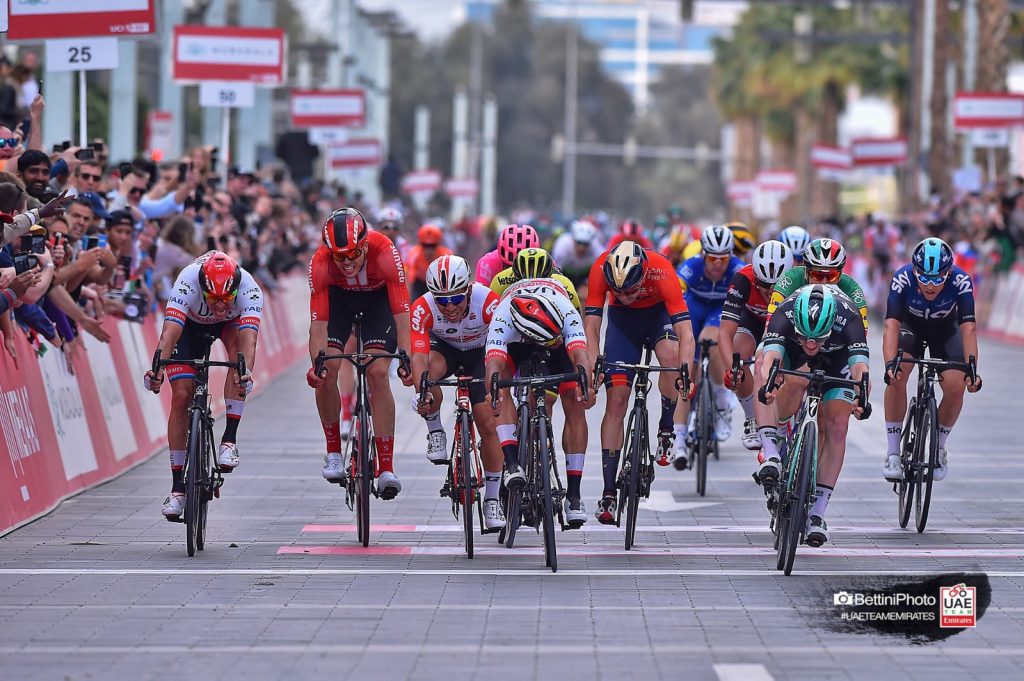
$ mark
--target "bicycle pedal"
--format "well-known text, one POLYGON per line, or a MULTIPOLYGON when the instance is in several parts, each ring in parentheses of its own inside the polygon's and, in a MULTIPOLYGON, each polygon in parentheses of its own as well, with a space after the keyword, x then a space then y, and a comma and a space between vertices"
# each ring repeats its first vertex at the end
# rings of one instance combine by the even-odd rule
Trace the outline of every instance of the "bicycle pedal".
POLYGON ((184 523, 184 520, 182 516, 164 516, 168 522, 177 523, 184 523))
POLYGON ((226 473, 231 473, 234 469, 233 467, 220 465, 218 468, 218 471, 223 474, 226 473))
POLYGON ((392 500, 397 497, 398 491, 391 487, 385 489, 378 492, 377 494, 380 499, 387 501, 392 500))
POLYGON ((436 466, 448 466, 450 462, 450 459, 440 459, 436 460, 432 459, 427 459, 436 466))
POLYGON ((564 528, 570 530, 574 530, 582 528, 585 524, 585 521, 569 521, 568 523, 564 524, 564 528))

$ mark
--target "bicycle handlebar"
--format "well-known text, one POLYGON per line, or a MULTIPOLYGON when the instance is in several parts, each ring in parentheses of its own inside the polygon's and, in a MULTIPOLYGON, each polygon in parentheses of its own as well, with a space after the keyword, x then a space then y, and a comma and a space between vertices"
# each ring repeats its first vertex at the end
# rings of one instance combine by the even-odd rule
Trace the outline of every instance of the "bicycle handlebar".
POLYGON ((569 373, 522 377, 515 377, 508 379, 500 379, 497 372, 492 374, 490 384, 492 409, 498 409, 498 393, 501 388, 524 387, 539 389, 553 387, 565 382, 575 382, 580 387, 584 401, 589 400, 589 383, 587 379, 585 368, 581 365, 577 365, 577 372, 569 373))
POLYGON ((858 420, 868 419, 872 411, 868 396, 869 375, 866 371, 859 380, 854 380, 827 376, 823 370, 803 371, 782 369, 780 359, 775 359, 772 364, 767 381, 758 391, 758 399, 763 404, 767 404, 767 392, 776 390, 779 386, 778 377, 783 374, 808 379, 812 385, 828 382, 859 389, 859 393, 857 397, 862 413, 858 420))
POLYGON ((733 352, 732 370, 732 382, 734 386, 738 386, 742 382, 743 378, 742 367, 745 366, 754 364, 756 360, 752 358, 747 360, 742 360, 739 352, 733 352))
POLYGON ((468 387, 473 385, 486 383, 486 379, 459 375, 448 378, 434 379, 429 379, 429 371, 424 371, 421 375, 419 386, 419 401, 421 404, 431 401, 429 390, 430 387, 468 387))
POLYGON ((976 383, 978 379, 977 368, 977 361, 975 355, 970 355, 967 362, 963 362, 933 358, 925 358, 903 357, 904 349, 899 347, 893 359, 886 363, 884 380, 887 386, 890 382, 889 371, 898 376, 902 372, 901 363, 907 363, 933 369, 940 372, 945 369, 951 369, 964 371, 969 376, 971 383, 976 383))
POLYGON ((153 374, 157 374, 162 367, 178 364, 190 366, 197 369, 207 369, 211 367, 223 367, 236 369, 240 377, 247 373, 246 369, 246 365, 243 353, 238 352, 236 361, 232 362, 210 360, 205 358, 188 360, 180 359, 161 359, 162 352, 158 348, 154 354, 151 370, 153 374))
POLYGON ((339 353, 327 355, 326 351, 320 350, 314 362, 314 371, 318 377, 323 378, 326 374, 326 362, 330 360, 339 359, 345 360, 357 367, 362 366, 367 366, 380 359, 399 359, 398 375, 402 378, 408 377, 411 373, 411 363, 408 355, 403 349, 396 353, 383 353, 377 354, 365 353, 339 353))
POLYGON ((609 369, 617 369, 648 373, 652 372, 657 373, 675 372, 679 374, 676 380, 676 388, 685 394, 689 393, 689 380, 688 365, 684 363, 679 367, 670 367, 620 362, 608 362, 604 355, 599 355, 596 360, 593 377, 594 379, 593 388, 596 393, 599 387, 598 378, 609 369))

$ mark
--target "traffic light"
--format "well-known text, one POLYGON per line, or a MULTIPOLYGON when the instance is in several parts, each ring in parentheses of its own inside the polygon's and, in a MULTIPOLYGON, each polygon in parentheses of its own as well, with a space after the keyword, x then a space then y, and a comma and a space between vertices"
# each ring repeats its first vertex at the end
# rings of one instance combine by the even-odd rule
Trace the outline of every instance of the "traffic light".
POLYGON ((692 22, 694 11, 695 0, 680 0, 680 16, 682 21, 687 23, 692 22))

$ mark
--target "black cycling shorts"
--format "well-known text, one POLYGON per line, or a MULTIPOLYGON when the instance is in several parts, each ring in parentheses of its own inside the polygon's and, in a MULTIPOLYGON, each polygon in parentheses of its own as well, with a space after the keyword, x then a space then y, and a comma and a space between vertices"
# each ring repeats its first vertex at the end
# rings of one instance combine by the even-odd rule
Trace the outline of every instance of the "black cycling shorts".
MULTIPOLYGON (((182 334, 173 348, 169 360, 190 361, 203 358, 210 349, 215 340, 223 338, 226 330, 232 327, 237 328, 240 321, 236 318, 211 324, 205 324, 186 319, 182 334)), ((172 364, 167 366, 165 370, 169 381, 173 382, 178 380, 189 379, 194 379, 194 367, 182 364, 172 364)))
MULTIPOLYGON (((608 306, 608 322, 605 339, 605 357, 608 362, 638 363, 641 359, 643 349, 647 348, 653 351, 659 341, 668 340, 674 343, 678 340, 669 317, 665 304, 661 302, 649 307, 639 308, 632 308, 620 306, 608 306)), ((627 385, 631 383, 634 372, 621 369, 609 369, 605 375, 605 386, 618 385, 627 385)))
MULTIPOLYGON (((485 351, 484 347, 462 350, 455 348, 442 340, 431 336, 430 348, 431 352, 437 352, 444 357, 447 368, 443 378, 453 376, 461 368, 463 373, 460 375, 470 375, 475 378, 483 378, 485 370, 485 351)), ((484 383, 471 385, 470 396, 471 404, 475 405, 485 401, 488 388, 484 383)))
POLYGON ((386 288, 373 291, 351 291, 331 286, 329 293, 328 346, 343 352, 344 346, 352 332, 353 320, 357 312, 363 312, 362 327, 362 336, 365 349, 376 349, 392 354, 397 347, 397 331, 386 288))
MULTIPOLYGON (((546 361, 546 374, 559 374, 574 373, 576 370, 563 344, 551 350, 546 361)), ((513 365, 516 369, 532 357, 537 349, 537 345, 516 342, 508 344, 508 354, 513 365)), ((559 393, 576 388, 576 382, 562 382, 558 387, 559 393)))
POLYGON ((753 338, 756 346, 760 344, 766 328, 766 320, 762 319, 752 312, 748 307, 744 306, 740 314, 737 330, 738 333, 743 333, 753 338))
POLYGON ((961 362, 965 361, 963 345, 959 324, 943 324, 931 328, 910 326, 904 322, 900 329, 900 349, 916 358, 923 358, 926 344, 931 358, 961 362))

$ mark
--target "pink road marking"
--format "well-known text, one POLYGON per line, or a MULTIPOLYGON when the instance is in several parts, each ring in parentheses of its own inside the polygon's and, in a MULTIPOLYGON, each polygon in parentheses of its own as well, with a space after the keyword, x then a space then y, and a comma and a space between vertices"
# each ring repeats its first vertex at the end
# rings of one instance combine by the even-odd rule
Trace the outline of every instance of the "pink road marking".
MULTIPOLYGON (((340 533, 351 532, 356 532, 358 527, 354 524, 311 524, 303 526, 302 532, 336 532, 340 533)), ((411 525, 370 525, 370 532, 407 532, 426 531, 425 526, 411 525)))
POLYGON ((283 546, 277 551, 278 555, 285 554, 330 555, 409 555, 413 553, 413 547, 403 546, 375 546, 371 547, 353 546, 283 546))

